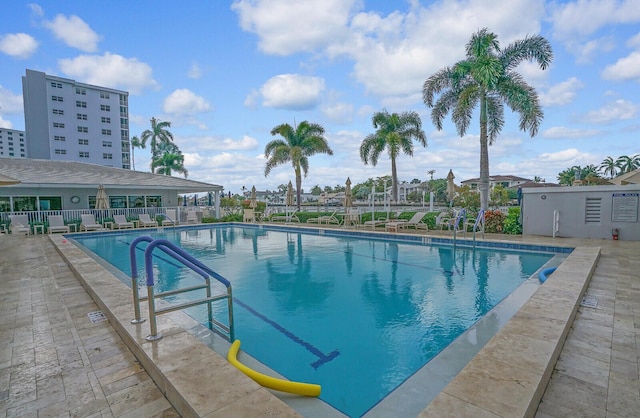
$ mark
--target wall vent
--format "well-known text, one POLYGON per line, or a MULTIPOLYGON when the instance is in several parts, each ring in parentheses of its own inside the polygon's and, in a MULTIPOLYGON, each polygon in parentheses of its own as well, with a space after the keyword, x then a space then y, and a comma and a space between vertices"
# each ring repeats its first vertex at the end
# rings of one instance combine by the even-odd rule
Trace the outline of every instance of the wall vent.
POLYGON ((591 198, 587 197, 585 205, 585 224, 600 224, 601 220, 602 198, 591 198))

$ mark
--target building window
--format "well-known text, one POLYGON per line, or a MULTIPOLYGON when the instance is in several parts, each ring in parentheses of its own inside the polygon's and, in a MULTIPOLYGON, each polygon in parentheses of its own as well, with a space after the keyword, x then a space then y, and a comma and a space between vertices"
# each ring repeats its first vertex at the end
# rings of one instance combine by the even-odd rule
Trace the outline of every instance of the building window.
POLYGON ((39 210, 43 211, 46 210, 62 210, 62 198, 59 196, 38 196, 39 206, 39 210))
POLYGON ((86 89, 80 88, 77 87, 76 90, 76 94, 85 95, 86 95, 86 89))
POLYGON ((85 114, 77 113, 77 119, 80 120, 87 120, 87 114, 85 114))
POLYGON ((104 123, 111 123, 111 118, 109 117, 101 117, 101 122, 104 123))
POLYGON ((78 144, 81 145, 89 145, 89 140, 87 139, 78 139, 78 144))
POLYGON ((161 196, 146 196, 146 207, 161 207, 161 196))
POLYGON ((88 127, 82 126, 78 126, 77 129, 78 132, 87 133, 88 133, 88 127))
POLYGON ((104 99, 110 99, 110 94, 105 92, 100 92, 100 97, 104 99))
POLYGON ((64 115, 64 110, 60 109, 53 109, 52 112, 53 114, 60 115, 64 115))
POLYGON ((51 96, 53 102, 54 101, 63 102, 63 97, 59 96, 51 96))
POLYGON ((54 141, 66 141, 66 137, 64 136, 54 136, 54 141))
POLYGON ((102 146, 105 147, 111 148, 112 146, 112 142, 110 141, 102 141, 102 146))
POLYGON ((56 155, 66 155, 66 153, 67 153, 65 149, 55 149, 55 151, 54 151, 56 155))
POLYGON ((53 127, 56 128, 63 128, 65 127, 64 123, 54 122, 53 123, 53 127))
POLYGON ((87 107, 87 103, 83 101, 76 101, 76 107, 86 108, 87 107))
POLYGON ((128 126, 128 119, 125 118, 121 118, 120 121, 121 121, 121 125, 124 126, 128 126))
POLYGON ((111 153, 103 153, 103 159, 109 160, 113 160, 111 159, 113 158, 111 153))
POLYGON ((102 134, 105 135, 111 135, 111 130, 109 129, 102 129, 102 134))
POLYGON ((82 158, 89 158, 89 152, 87 151, 80 151, 79 153, 79 157, 82 158))
POLYGON ((110 111, 110 106, 108 105, 100 105, 100 109, 103 111, 110 111))
POLYGON ((60 83, 55 82, 51 82, 51 87, 58 88, 62 88, 62 84, 60 83))

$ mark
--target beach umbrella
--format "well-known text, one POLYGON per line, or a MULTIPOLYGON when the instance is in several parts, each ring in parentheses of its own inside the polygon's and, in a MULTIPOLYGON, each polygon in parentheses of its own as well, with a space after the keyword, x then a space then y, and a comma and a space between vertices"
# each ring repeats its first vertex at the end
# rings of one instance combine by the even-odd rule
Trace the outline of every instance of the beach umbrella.
POLYGON ((287 187, 286 198, 286 205, 289 206, 294 206, 295 202, 293 188, 291 181, 290 180, 287 187))
POLYGON ((289 206, 293 206, 295 203, 293 191, 293 187, 291 181, 289 181, 287 188, 285 205, 286 216, 288 220, 288 218, 289 214, 288 209, 289 206))
POLYGON ((450 170, 447 176, 447 195, 450 202, 452 202, 454 197, 455 189, 454 179, 455 177, 451 169, 450 170))
POLYGON ((96 196, 96 204, 95 208, 98 209, 109 209, 109 203, 106 191, 103 185, 99 185, 98 190, 96 196))
POLYGON ((345 191, 344 206, 347 207, 352 207, 353 205, 352 199, 351 182, 350 178, 348 177, 345 184, 345 191))
POLYGON ((257 207, 257 202, 256 189, 254 185, 251 190, 250 201, 250 207, 254 209, 257 207))
POLYGON ((11 177, 0 174, 0 186, 4 186, 17 184, 21 183, 20 181, 11 177))

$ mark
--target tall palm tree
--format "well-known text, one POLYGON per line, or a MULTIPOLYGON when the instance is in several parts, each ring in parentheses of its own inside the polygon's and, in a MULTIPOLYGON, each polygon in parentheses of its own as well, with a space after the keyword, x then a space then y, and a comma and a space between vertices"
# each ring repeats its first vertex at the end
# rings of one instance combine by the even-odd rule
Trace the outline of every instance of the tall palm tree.
POLYGON ((131 140, 131 146, 132 164, 134 172, 135 170, 135 164, 134 149, 137 148, 143 149, 147 147, 145 145, 137 136, 133 136, 131 140))
POLYGON ((636 169, 640 168, 640 154, 632 156, 628 156, 624 155, 619 157, 616 162, 620 168, 622 174, 630 172, 636 169))
MULTIPOLYGON (((153 164, 153 160, 159 157, 159 145, 173 144, 173 135, 167 128, 171 127, 171 122, 159 120, 152 116, 151 121, 151 128, 144 131, 141 135, 140 141, 143 149, 149 139, 150 145, 152 161, 152 166, 153 164)), ((153 173, 153 166, 152 170, 153 173)))
POLYGON ((552 60, 553 54, 550 43, 542 36, 532 36, 516 41, 501 49, 496 35, 485 28, 472 35, 466 46, 466 58, 453 66, 441 69, 425 81, 423 88, 423 99, 425 104, 432 109, 431 116, 433 122, 438 129, 442 130, 444 117, 451 111, 452 119, 460 136, 464 136, 470 124, 474 108, 480 106, 480 177, 479 188, 481 196, 481 207, 487 210, 489 190, 489 173, 488 146, 496 139, 504 124, 504 104, 520 115, 519 128, 532 136, 536 135, 543 117, 543 113, 535 89, 526 83, 521 75, 513 70, 524 60, 536 60, 541 69, 546 69, 552 60), (442 93, 436 102, 434 97, 438 93, 442 93))
POLYGON ((620 164, 618 160, 614 160, 611 156, 607 156, 603 161, 598 168, 602 171, 605 176, 609 175, 610 178, 614 178, 620 169, 620 164))
POLYGON ((306 178, 309 167, 309 157, 318 153, 333 155, 333 152, 324 136, 324 128, 318 124, 303 121, 297 127, 292 127, 288 124, 281 124, 273 128, 271 131, 272 136, 280 135, 282 138, 272 140, 265 147, 265 157, 267 161, 265 168, 265 177, 267 177, 273 168, 284 163, 291 162, 295 172, 296 180, 296 186, 297 206, 300 210, 301 198, 301 192, 302 172, 306 178))
POLYGON ((426 135, 421 127, 421 120, 417 112, 412 111, 399 114, 395 113, 391 114, 384 110, 373 114, 372 121, 373 125, 378 131, 365 137, 360 147, 360 157, 365 164, 370 163, 375 166, 381 153, 386 149, 391 161, 392 193, 392 199, 398 201, 398 184, 396 160, 401 151, 402 152, 412 157, 413 153, 413 141, 414 139, 424 146, 427 147, 427 140, 426 135))
POLYGON ((158 152, 156 157, 152 159, 151 166, 151 170, 153 173, 166 175, 170 176, 174 171, 183 174, 186 179, 188 175, 188 171, 184 166, 184 156, 176 145, 172 143, 168 144, 164 144, 159 146, 158 152))

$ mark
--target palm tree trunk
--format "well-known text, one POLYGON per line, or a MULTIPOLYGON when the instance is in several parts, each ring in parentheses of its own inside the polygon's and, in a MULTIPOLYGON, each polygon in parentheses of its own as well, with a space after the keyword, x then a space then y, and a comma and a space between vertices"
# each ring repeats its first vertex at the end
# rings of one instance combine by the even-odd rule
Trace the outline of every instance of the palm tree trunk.
POLYGON ((392 195, 391 200, 395 201, 397 204, 398 200, 398 191, 397 172, 396 161, 394 157, 391 158, 392 172, 392 195))
POLYGON ((486 107, 487 105, 486 98, 484 95, 481 99, 480 106, 481 113, 480 114, 480 178, 479 182, 480 204, 482 209, 487 210, 488 208, 489 186, 489 169, 488 146, 487 119, 487 112, 486 107))
POLYGON ((301 207, 301 182, 302 180, 301 171, 300 167, 296 167, 295 171, 296 175, 296 203, 298 211, 300 211, 301 207))

